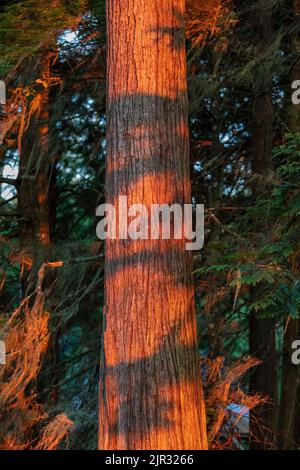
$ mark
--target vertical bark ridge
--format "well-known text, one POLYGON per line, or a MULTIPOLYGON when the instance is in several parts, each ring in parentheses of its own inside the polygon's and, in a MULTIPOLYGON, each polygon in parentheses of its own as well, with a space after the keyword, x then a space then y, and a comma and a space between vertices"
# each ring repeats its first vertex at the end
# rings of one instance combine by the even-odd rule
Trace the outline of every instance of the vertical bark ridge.
MULTIPOLYGON (((203 449, 207 448, 204 405, 197 343, 191 254, 185 250, 185 240, 138 240, 134 241, 117 239, 106 241, 105 327, 101 360, 99 449, 203 449)), ((184 25, 184 0, 120 1, 109 0, 107 6, 108 40, 107 158, 106 182, 107 202, 118 208, 120 194, 128 196, 128 205, 142 203, 150 210, 150 204, 190 203, 189 152, 184 25)))

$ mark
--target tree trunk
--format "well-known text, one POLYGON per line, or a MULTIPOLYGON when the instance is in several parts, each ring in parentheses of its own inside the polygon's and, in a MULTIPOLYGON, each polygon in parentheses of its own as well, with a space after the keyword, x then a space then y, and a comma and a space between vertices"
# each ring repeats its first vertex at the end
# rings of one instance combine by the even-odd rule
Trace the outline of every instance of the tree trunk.
MULTIPOLYGON (((280 427, 281 435, 279 443, 279 448, 289 450, 298 449, 300 445, 300 379, 299 366, 293 365, 291 361, 292 349, 292 343, 300 337, 300 323, 299 319, 290 319, 286 329, 284 341, 283 369, 282 382, 282 393, 280 415, 280 427)), ((298 33, 292 42, 292 52, 297 55, 291 74, 291 81, 300 80, 300 37, 298 33)), ((300 133, 300 110, 299 106, 292 105, 290 108, 290 131, 300 133)), ((300 19, 300 0, 293 0, 293 7, 295 23, 299 23, 300 19)))
MULTIPOLYGON (((250 412, 250 446, 251 450, 256 450, 272 448, 273 444, 277 421, 277 367, 275 337, 275 320, 271 318, 262 319, 257 317, 255 312, 251 312, 250 319, 250 355, 263 361, 250 375, 250 394, 259 394, 268 398, 267 403, 260 405, 250 412)), ((255 300, 255 294, 253 294, 251 299, 255 300)))
MULTIPOLYGON (((99 448, 107 450, 126 449, 203 449, 207 448, 205 413, 198 352, 192 271, 192 258, 185 248, 185 240, 121 240, 118 234, 117 240, 106 240, 105 287, 105 327, 101 360, 100 387, 99 448)), ((106 184, 107 202, 118 208, 118 196, 127 195, 129 204, 142 203, 149 209, 151 204, 189 203, 191 199, 189 169, 188 115, 184 26, 184 0, 107 0, 108 47, 107 154, 106 184)))
MULTIPOLYGON (((253 310, 250 314, 250 330, 249 343, 251 356, 263 361, 250 375, 250 393, 263 395, 268 398, 268 402, 255 408, 250 415, 250 449, 255 450, 272 448, 277 420, 277 366, 275 332, 276 321, 272 318, 259 318, 253 310)), ((261 178, 261 181, 257 181, 256 186, 253 190, 254 202, 266 188, 262 178, 266 178, 272 171, 273 125, 272 81, 271 76, 263 88, 255 92, 253 111, 253 118, 254 126, 252 140, 252 154, 253 158, 252 169, 253 173, 261 178)), ((272 38, 272 23, 270 11, 264 12, 263 4, 258 1, 258 18, 261 28, 261 42, 265 48, 272 38)), ((251 288, 251 301, 255 302, 265 287, 261 284, 251 288)), ((269 227, 261 226, 262 233, 267 233, 269 227)))
MULTIPOLYGON (((34 98, 38 104, 36 112, 32 115, 22 138, 21 147, 19 168, 18 203, 18 211, 20 215, 20 236, 21 244, 25 247, 34 243, 44 245, 48 245, 50 242, 49 190, 50 186, 49 176, 50 172, 49 151, 49 141, 48 143, 49 129, 48 90, 46 89, 34 98)), ((49 82, 50 66, 50 59, 51 55, 47 54, 46 56, 41 58, 41 66, 40 79, 46 82, 49 82)), ((31 100, 32 109, 35 108, 31 100)))
POLYGON ((284 335, 284 340, 282 362, 282 381, 280 406, 279 425, 279 431, 278 448, 285 450, 293 450, 297 448, 296 446, 295 429, 294 430, 296 407, 297 389, 297 385, 299 374, 299 366, 293 364, 291 359, 293 351, 292 346, 293 342, 299 338, 299 319, 290 319, 284 335))

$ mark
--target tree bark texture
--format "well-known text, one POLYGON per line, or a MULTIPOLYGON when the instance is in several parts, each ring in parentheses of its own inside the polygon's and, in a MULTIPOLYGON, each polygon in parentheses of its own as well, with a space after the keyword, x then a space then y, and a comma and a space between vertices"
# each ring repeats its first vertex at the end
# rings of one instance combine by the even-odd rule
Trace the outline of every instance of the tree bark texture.
MULTIPOLYGON (((106 240, 105 287, 105 323, 101 356, 100 387, 99 449, 203 449, 207 447, 205 415, 197 341, 191 254, 185 250, 185 240, 122 240, 117 234, 117 240, 106 240)), ((117 208, 120 194, 128 196, 128 205, 142 203, 149 209, 151 204, 190 203, 189 150, 185 39, 184 34, 184 0, 107 0, 108 42, 107 139, 106 200, 117 208)))

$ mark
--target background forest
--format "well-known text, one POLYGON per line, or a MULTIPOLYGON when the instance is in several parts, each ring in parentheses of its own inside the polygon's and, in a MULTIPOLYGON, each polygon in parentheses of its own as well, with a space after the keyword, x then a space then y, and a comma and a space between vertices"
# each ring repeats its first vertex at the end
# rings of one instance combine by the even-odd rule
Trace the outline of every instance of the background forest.
MULTIPOLYGON (((300 284, 299 280, 300 234, 299 216, 300 206, 300 106, 291 104, 292 82, 300 78, 300 0, 210 0, 188 0, 186 15, 186 29, 192 193, 193 203, 205 203, 205 246, 194 257, 197 320, 210 449, 294 449, 300 447, 300 391, 299 368, 291 363, 292 343, 299 338, 300 284)), ((36 0, 0 0, 0 77, 7 85, 7 104, 0 109, 0 339, 5 340, 7 351, 6 365, 0 365, 0 449, 97 449, 99 357, 103 311, 104 244, 96 238, 96 207, 105 201, 106 114, 106 29, 104 0, 51 0, 47 3, 36 0)))

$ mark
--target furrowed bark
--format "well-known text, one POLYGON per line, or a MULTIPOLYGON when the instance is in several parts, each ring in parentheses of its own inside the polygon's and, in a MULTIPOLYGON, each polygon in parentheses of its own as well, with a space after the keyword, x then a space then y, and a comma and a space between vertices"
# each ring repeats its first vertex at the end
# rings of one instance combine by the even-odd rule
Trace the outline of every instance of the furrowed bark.
MULTIPOLYGON (((123 240, 119 238, 106 241, 105 286, 105 326, 101 359, 100 392, 99 449, 203 449, 207 448, 205 414, 197 342, 191 253, 186 251, 184 240, 123 240)), ((189 203, 191 199, 189 171, 188 116, 184 27, 184 0, 107 0, 108 41, 107 146, 106 193, 108 202, 118 208, 118 196, 127 195, 129 205, 142 202, 149 210, 151 204, 189 203)))

